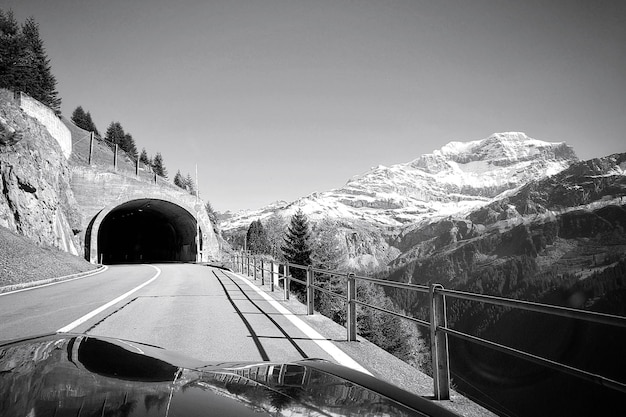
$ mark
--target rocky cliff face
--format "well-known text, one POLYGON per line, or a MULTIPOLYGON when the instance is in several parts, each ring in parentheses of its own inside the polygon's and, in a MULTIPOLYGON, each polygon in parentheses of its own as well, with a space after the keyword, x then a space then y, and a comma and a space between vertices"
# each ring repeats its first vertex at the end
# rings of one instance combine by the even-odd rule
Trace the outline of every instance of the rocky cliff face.
POLYGON ((13 101, 9 92, 2 90, 0 96, 0 225, 27 237, 39 244, 53 246, 77 255, 80 244, 75 237, 81 226, 81 221, 70 186, 70 168, 58 144, 37 120, 25 114, 13 101))
POLYGON ((578 160, 571 147, 563 143, 550 143, 533 139, 520 132, 497 133, 485 139, 467 142, 452 142, 440 149, 409 162, 388 167, 379 166, 349 180, 343 188, 310 195, 291 203, 279 203, 264 209, 231 214, 222 219, 222 228, 227 234, 246 229, 253 220, 263 219, 276 212, 287 218, 299 207, 314 222, 325 217, 338 219, 346 226, 340 232, 347 254, 346 265, 373 270, 382 267, 400 253, 409 249, 414 236, 411 231, 423 224, 467 212, 487 204, 500 194, 518 188, 533 179, 540 179, 557 173, 578 160), (364 239, 359 242, 352 238, 355 234, 364 239))

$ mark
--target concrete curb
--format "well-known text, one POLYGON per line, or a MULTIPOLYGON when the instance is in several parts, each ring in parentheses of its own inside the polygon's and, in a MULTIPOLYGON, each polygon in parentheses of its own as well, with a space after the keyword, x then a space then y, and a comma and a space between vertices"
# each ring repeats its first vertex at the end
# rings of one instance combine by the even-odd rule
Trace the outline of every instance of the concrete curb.
POLYGON ((0 295, 6 293, 18 291, 32 288, 61 282, 71 280, 88 277, 103 272, 108 269, 108 268, 103 265, 98 265, 96 269, 92 270, 64 276, 35 281, 28 282, 0 287, 0 295))

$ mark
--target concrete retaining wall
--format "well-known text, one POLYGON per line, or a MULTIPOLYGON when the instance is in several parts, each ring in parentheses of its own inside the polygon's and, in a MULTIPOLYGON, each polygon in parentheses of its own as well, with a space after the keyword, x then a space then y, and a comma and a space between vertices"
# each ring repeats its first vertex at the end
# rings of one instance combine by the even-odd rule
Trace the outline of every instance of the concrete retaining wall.
POLYGON ((20 107, 26 114, 37 119, 40 123, 44 125, 50 134, 59 144, 65 157, 69 158, 72 151, 72 140, 70 131, 55 113, 55 112, 43 104, 24 93, 22 92, 15 94, 20 107))

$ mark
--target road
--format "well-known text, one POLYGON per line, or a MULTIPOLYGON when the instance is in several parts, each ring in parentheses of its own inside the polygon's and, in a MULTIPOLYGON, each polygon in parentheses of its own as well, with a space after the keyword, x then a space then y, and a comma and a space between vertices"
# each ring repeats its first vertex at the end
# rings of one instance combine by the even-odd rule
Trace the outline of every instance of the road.
POLYGON ((98 275, 58 284, 0 296, 0 340, 7 340, 61 330, 127 339, 159 346, 205 361, 254 361, 261 360, 284 361, 313 357, 338 361, 336 355, 308 332, 293 323, 298 320, 285 315, 236 274, 207 266, 188 264, 161 264, 157 265, 117 265, 98 275))

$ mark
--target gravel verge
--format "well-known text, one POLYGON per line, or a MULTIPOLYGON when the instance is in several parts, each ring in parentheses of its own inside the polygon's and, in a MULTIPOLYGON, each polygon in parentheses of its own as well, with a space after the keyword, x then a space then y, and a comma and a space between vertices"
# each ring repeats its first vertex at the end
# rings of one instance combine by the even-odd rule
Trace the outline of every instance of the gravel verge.
POLYGON ((0 292, 5 292, 16 288, 28 286, 41 281, 49 282, 74 276, 78 274, 96 270, 99 265, 94 265, 81 258, 52 247, 42 247, 38 246, 28 239, 15 233, 4 227, 0 227, 0 292))

